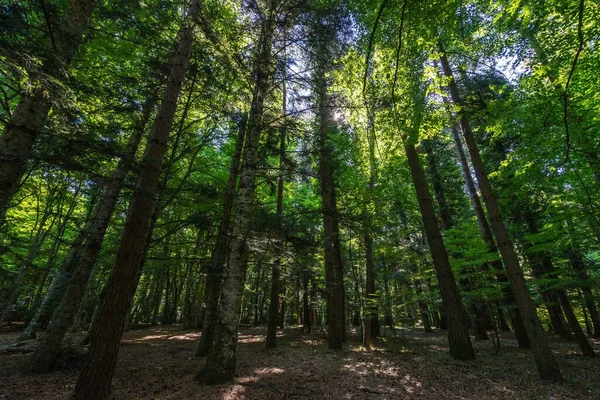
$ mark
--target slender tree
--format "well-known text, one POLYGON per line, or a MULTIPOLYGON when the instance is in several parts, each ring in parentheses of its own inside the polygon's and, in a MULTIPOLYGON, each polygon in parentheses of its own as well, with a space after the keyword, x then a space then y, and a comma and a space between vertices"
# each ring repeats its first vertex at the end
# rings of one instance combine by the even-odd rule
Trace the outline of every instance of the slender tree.
MULTIPOLYGON (((281 269, 281 262, 284 244, 280 237, 281 233, 277 232, 278 238, 274 241, 275 251, 276 255, 272 266, 269 314, 267 330, 266 343, 266 348, 272 348, 276 347, 277 322, 281 323, 283 329, 284 309, 284 305, 282 297, 284 293, 281 269)), ((285 157, 286 135, 287 128, 286 124, 287 102, 286 77, 286 66, 285 49, 284 51, 284 66, 282 86, 282 111, 284 118, 280 129, 279 148, 279 166, 277 186, 276 213, 276 217, 279 229, 283 216, 283 204, 285 175, 285 157)), ((284 49, 286 45, 285 39, 283 43, 284 49)))
POLYGON ((500 209, 493 194, 492 188, 471 127, 469 118, 457 86, 448 60, 443 47, 440 41, 439 47, 443 73, 449 80, 448 87, 452 101, 459 107, 460 123, 465 141, 470 155, 485 206, 488 212, 492 229, 495 235, 498 248, 503 259, 507 274, 521 314, 541 379, 563 381, 559 366, 552 352, 536 312, 535 306, 528 291, 518 258, 503 221, 500 209))
POLYGON ((252 99, 248 121, 243 162, 240 173, 240 179, 232 233, 230 241, 227 271, 222 286, 218 316, 213 340, 206 363, 198 376, 207 384, 218 384, 232 380, 235 376, 237 343, 239 323, 249 252, 248 244, 255 191, 255 182, 259 152, 259 141, 263 127, 264 100, 272 84, 273 66, 272 46, 276 27, 276 15, 277 1, 269 0, 263 7, 260 35, 257 44, 252 77, 254 78, 252 99))
MULTIPOLYGON (((89 279, 95 264, 111 218, 115 208, 127 174, 133 163, 138 147, 155 104, 155 97, 151 94, 144 104, 142 112, 133 130, 124 153, 110 179, 105 185, 103 193, 98 202, 92 216, 74 242, 65 261, 62 273, 69 276, 60 276, 65 282, 57 281, 54 288, 49 288, 46 301, 50 303, 53 297, 62 294, 62 299, 52 318, 52 323, 41 339, 40 343, 31 357, 26 369, 36 373, 45 373, 51 371, 60 355, 61 345, 65 335, 74 322, 75 317, 88 286, 89 279)), ((50 312, 48 303, 47 307, 40 307, 39 313, 30 324, 36 324, 35 328, 39 327, 39 323, 50 316, 42 314, 50 312)), ((30 332, 35 333, 33 327, 30 332)))
POLYGON ((202 329, 202 334, 195 354, 198 358, 207 355, 212 344, 218 315, 218 308, 222 282, 224 267, 227 257, 232 214, 239 171, 239 166, 243 148, 246 128, 246 116, 240 116, 234 154, 233 153, 232 157, 228 181, 223 195, 222 210, 221 218, 219 224, 217 236, 209 264, 207 276, 206 301, 202 329))
MULTIPOLYGON (((47 84, 42 82, 41 86, 34 89, 30 92, 22 93, 19 101, 8 122, 0 139, 0 227, 4 224, 7 210, 10 206, 11 199, 18 188, 20 181, 26 170, 26 164, 38 135, 45 122, 51 107, 51 99, 47 92, 47 84)), ((84 30, 88 26, 95 4, 94 0, 77 0, 68 2, 64 16, 58 26, 49 25, 52 39, 52 48, 49 56, 42 65, 42 70, 45 74, 60 80, 65 78, 64 73, 72 62, 82 41, 84 30)))
MULTIPOLYGON (((451 128, 451 132, 466 185, 474 212, 477 218, 479 228, 481 235, 488 247, 489 252, 496 255, 498 252, 487 218, 485 215, 474 181, 471 174, 471 170, 465 153, 458 129, 454 124, 451 128)), ((508 310, 515 334, 520 348, 530 348, 529 340, 524 327, 520 312, 516 304, 514 294, 503 271, 503 266, 501 260, 491 262, 491 266, 496 274, 496 278, 500 285, 503 296, 504 303, 508 310)), ((448 101, 445 97, 443 101, 448 101)))
POLYGON ((337 206, 337 200, 330 137, 335 128, 332 118, 332 104, 328 89, 327 73, 332 70, 331 57, 331 50, 335 26, 327 17, 336 18, 331 10, 319 9, 315 11, 315 23, 319 28, 319 33, 315 39, 315 56, 314 88, 316 96, 317 122, 318 133, 317 138, 319 157, 319 171, 323 220, 323 233, 325 260, 325 277, 327 288, 327 306, 328 348, 333 349, 341 349, 342 343, 345 339, 345 292, 343 278, 343 267, 341 253, 339 221, 337 206))
POLYGON ((145 154, 141 174, 135 189, 113 271, 109 280, 106 298, 101 310, 97 325, 92 333, 90 349, 75 389, 74 399, 102 399, 108 397, 125 319, 129 311, 140 274, 139 268, 149 222, 154 206, 154 198, 159 179, 163 161, 185 74, 188 67, 194 41, 196 20, 201 11, 201 0, 193 0, 180 33, 177 52, 173 59, 169 78, 163 99, 151 131, 148 145, 145 154))

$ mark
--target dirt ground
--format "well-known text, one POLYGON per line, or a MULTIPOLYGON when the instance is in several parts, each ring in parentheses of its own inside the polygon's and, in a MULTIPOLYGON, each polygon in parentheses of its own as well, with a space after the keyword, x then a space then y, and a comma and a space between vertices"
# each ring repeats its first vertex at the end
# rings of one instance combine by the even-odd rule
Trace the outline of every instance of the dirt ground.
MULTIPOLYGON (((200 334, 173 326, 158 326, 129 332, 124 335, 112 388, 114 399, 400 399, 538 399, 542 400, 600 399, 600 358, 588 359, 578 354, 576 345, 552 338, 552 344, 566 378, 566 384, 552 384, 539 381, 530 352, 517 349, 515 340, 509 335, 502 337, 500 354, 496 355, 491 341, 475 342, 478 358, 472 362, 456 362, 448 356, 445 332, 430 333, 408 332, 408 343, 388 352, 382 342, 378 348, 367 351, 361 348, 358 334, 352 335, 343 352, 329 352, 322 334, 303 335, 301 328, 290 328, 280 332, 277 349, 264 350, 264 328, 248 328, 240 333, 236 382, 219 386, 202 386, 195 381, 195 376, 204 364, 204 359, 194 359, 192 355, 200 334)), ((46 375, 21 374, 18 370, 29 355, 23 354, 0 355, 0 399, 66 399, 73 389, 78 375, 77 369, 65 368, 46 375)), ((0 346, 14 342, 19 332, 0 333, 0 346)), ((599 351, 600 343, 596 342, 595 347, 599 351)))

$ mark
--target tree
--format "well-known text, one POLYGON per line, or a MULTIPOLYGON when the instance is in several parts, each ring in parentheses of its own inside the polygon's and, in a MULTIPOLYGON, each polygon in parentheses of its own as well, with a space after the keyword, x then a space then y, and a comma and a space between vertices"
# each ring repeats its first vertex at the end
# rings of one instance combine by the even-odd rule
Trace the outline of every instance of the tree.
POLYGON ((108 284, 106 299, 101 309, 98 323, 93 332, 89 351, 74 393, 75 399, 100 399, 108 397, 124 322, 129 309, 140 274, 139 267, 148 225, 154 206, 154 197, 162 166, 162 161, 167 149, 167 142, 172 125, 182 85, 191 55, 194 39, 195 21, 201 11, 201 1, 194 0, 188 11, 186 20, 181 30, 177 53, 173 59, 168 83, 157 115, 151 130, 149 142, 144 156, 143 167, 130 207, 114 269, 108 284))
POLYGON ((264 100, 271 85, 271 78, 273 73, 272 58, 272 44, 276 26, 276 3, 271 0, 266 3, 262 16, 261 30, 255 55, 255 62, 252 75, 254 78, 252 100, 248 120, 243 162, 241 167, 235 214, 230 242, 227 272, 222 285, 218 317, 213 340, 206 363, 199 376, 206 384, 218 384, 232 380, 235 376, 237 337, 242 298, 246 275, 249 249, 248 242, 255 190, 255 181, 258 158, 258 147, 263 125, 264 100))
POLYGON ((465 141, 469 152, 482 195, 483 200, 488 212, 492 228, 495 235, 498 248, 503 259, 507 274, 521 314, 541 379, 563 381, 562 374, 546 338, 527 288, 525 280, 519 264, 518 256, 515 252, 505 227, 500 210, 493 194, 492 189, 487 177, 487 173, 471 128, 469 119, 456 84, 447 58, 442 45, 440 43, 440 59, 444 74, 449 80, 448 87, 452 101, 459 106, 460 123, 465 141))
POLYGON ((51 108, 52 100, 49 96, 53 96, 57 93, 47 92, 51 85, 51 79, 64 80, 64 72, 72 62, 83 39, 83 33, 89 22, 94 8, 94 1, 90 0, 68 2, 63 21, 56 26, 48 25, 49 35, 52 40, 49 55, 44 61, 41 69, 44 74, 50 77, 47 82, 40 82, 36 88, 30 93, 23 93, 5 128, 0 140, 0 228, 5 222, 6 212, 9 207, 12 198, 26 169, 31 150, 51 108))
MULTIPOLYGON (((29 361, 28 370, 37 373, 45 373, 51 371, 60 354, 62 342, 67 331, 71 327, 87 288, 88 282, 97 258, 126 176, 133 163, 138 147, 155 103, 154 95, 150 95, 146 101, 141 114, 130 137, 125 153, 119 162, 109 181, 105 186, 103 193, 96 206, 92 216, 86 224, 80 234, 83 238, 78 236, 71 248, 63 266, 64 274, 73 276, 56 275, 57 281, 54 288, 50 287, 47 293, 47 303, 55 301, 51 297, 62 295, 62 299, 52 318, 52 324, 41 340, 36 350, 29 361)), ((51 315, 36 315, 28 328, 30 334, 34 333, 41 321, 51 315)), ((45 307, 43 302, 38 312, 50 314, 50 303, 45 307)))

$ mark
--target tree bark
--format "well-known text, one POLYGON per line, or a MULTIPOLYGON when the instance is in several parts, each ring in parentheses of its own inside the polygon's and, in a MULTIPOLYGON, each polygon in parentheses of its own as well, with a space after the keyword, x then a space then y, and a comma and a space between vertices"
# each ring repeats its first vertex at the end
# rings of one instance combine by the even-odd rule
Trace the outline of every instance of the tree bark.
POLYGON ((30 371, 36 373, 45 373, 51 371, 60 354, 61 345, 65 335, 73 323, 83 298, 87 290, 89 280, 97 260, 98 255, 127 174, 134 160, 137 150, 155 103, 154 97, 150 96, 144 103, 142 114, 138 120, 126 147, 125 151, 110 179, 106 184, 104 191, 95 208, 90 219, 72 245, 68 256, 63 265, 64 283, 59 279, 56 283, 56 290, 59 294, 66 288, 59 305, 52 318, 52 323, 47 332, 42 336, 40 343, 31 357, 26 368, 30 371))
POLYGON ((232 157, 228 182, 223 195, 222 212, 215 244, 212 252, 207 274, 206 305, 203 321, 203 325, 202 333, 195 356, 200 357, 208 355, 209 349, 212 344, 217 321, 218 313, 219 299, 221 292, 224 265, 227 259, 229 244, 229 238, 236 185, 240 169, 239 167, 243 149, 246 129, 246 117, 244 116, 239 119, 238 130, 234 153, 232 157))
POLYGON ((596 355, 592 345, 586 336, 581 327, 570 303, 570 301, 567 295, 563 289, 559 289, 557 292, 558 297, 570 327, 573 331, 576 340, 581 350, 583 355, 589 357, 595 357, 596 355))
POLYGON ((426 302, 423 298, 423 291, 420 280, 415 280, 414 286, 418 297, 418 303, 419 309, 423 323, 424 331, 428 333, 433 332, 429 315, 429 309, 426 302))
POLYGON ((589 278, 581 252, 577 249, 569 249, 568 252, 569 258, 572 266, 579 278, 581 283, 581 287, 586 307, 587 307, 593 328, 593 338, 600 338, 600 316, 589 282, 589 278))
MULTIPOLYGON (((345 292, 343 278, 343 269, 339 231, 339 220, 338 216, 333 161, 331 157, 331 148, 328 140, 329 132, 334 128, 331 116, 331 107, 326 76, 327 72, 332 69, 329 47, 334 39, 331 27, 324 28, 328 30, 320 33, 317 39, 315 71, 313 76, 317 107, 318 129, 319 170, 323 223, 324 259, 325 267, 326 295, 327 302, 328 348, 336 350, 341 349, 345 336, 345 292)), ((318 24, 325 26, 322 16, 318 16, 318 24)))
POLYGON ((98 324, 93 332, 89 351, 82 371, 76 386, 74 396, 75 400, 108 398, 125 318, 130 309, 131 303, 140 275, 139 269, 150 218, 154 208, 154 198, 159 179, 163 161, 181 90, 193 47, 195 21, 200 14, 201 0, 194 0, 189 8, 187 17, 181 30, 177 53, 172 63, 169 79, 163 99, 151 132, 143 163, 142 171, 134 192, 113 272, 109 280, 106 300, 101 310, 98 324))
MULTIPOLYGON (((6 214, 13 196, 18 189, 20 181, 26 169, 26 164, 38 134, 45 122, 51 107, 51 102, 46 91, 45 84, 35 89, 30 93, 23 93, 0 138, 0 229, 5 222, 6 214)), ((61 33, 57 37, 56 46, 49 58, 45 60, 42 66, 43 72, 58 79, 63 79, 63 71, 67 69, 81 44, 84 30, 87 26, 91 17, 95 2, 91 0, 71 0, 67 6, 63 23, 57 31, 61 33)))
MULTIPOLYGON (((589 342, 578 321, 571 306, 569 299, 563 288, 557 288, 549 292, 551 296, 555 296, 560 306, 558 312, 560 313, 561 306, 564 312, 569 326, 572 331, 579 346, 582 352, 585 356, 592 357, 596 355, 590 342, 589 342)), ((539 253, 540 262, 537 267, 537 272, 534 267, 534 272, 541 278, 548 278, 556 280, 558 276, 553 264, 552 260, 548 254, 539 253)), ((530 212, 526 211, 524 218, 531 233, 538 234, 539 230, 534 215, 530 212)))
POLYGON ((303 331, 308 334, 311 333, 311 309, 309 299, 309 287, 308 289, 310 277, 308 271, 304 270, 303 273, 303 292, 302 296, 303 306, 303 331))
POLYGON ((283 285, 281 269, 281 261, 284 243, 281 238, 283 217, 283 200, 285 164, 285 154, 287 123, 286 115, 287 111, 286 70, 287 69, 285 50, 286 42, 284 38, 283 46, 284 50, 283 67, 282 96, 282 105, 283 121, 280 130, 279 163, 277 194, 276 205, 277 237, 274 241, 275 253, 275 258, 272 266, 270 300, 266 342, 266 348, 276 348, 276 342, 277 324, 280 323, 282 330, 283 328, 284 312, 283 285))
MULTIPOLYGON (((421 147, 423 147, 427 155, 428 169, 429 175, 434 191, 435 200, 440 210, 440 215, 442 222, 443 229, 448 230, 452 228, 454 224, 446 198, 441 176, 438 169, 438 165, 433 151, 431 139, 423 142, 421 147)), ((472 314, 472 324, 474 328, 476 339, 481 340, 487 340, 487 326, 491 324, 489 314, 485 308, 485 305, 472 303, 470 307, 472 314)), ((461 280, 461 284, 467 290, 472 290, 477 289, 469 276, 461 280)))
POLYGON ((434 195, 439 208, 443 229, 448 230, 453 227, 453 220, 450 213, 449 207, 447 203, 445 195, 441 177, 438 170, 438 165, 432 147, 431 139, 423 141, 421 145, 427 156, 428 171, 434 191, 434 195))
POLYGON ((469 118, 460 95, 447 58, 440 41, 440 57, 444 73, 450 80, 448 85, 452 101, 461 108, 459 112, 460 116, 460 123, 484 202, 486 206, 499 251, 502 256, 508 277, 520 311, 531 346, 540 377, 545 380, 564 381, 559 366, 549 345, 544 331, 537 315, 535 306, 530 296, 520 265, 518 257, 514 249, 503 220, 500 209, 493 194, 492 188, 471 127, 469 118))
POLYGON ((273 69, 272 45, 275 28, 275 12, 277 4, 276 0, 270 0, 268 8, 264 12, 254 67, 252 75, 255 79, 253 96, 248 123, 246 145, 244 153, 244 160, 241 171, 233 229, 230 241, 227 273, 223 281, 220 302, 220 312, 218 316, 213 343, 210 349, 206 363, 199 376, 206 384, 218 384, 232 380, 235 376, 237 343, 239 323, 249 252, 248 243, 252 217, 255 188, 255 180, 259 155, 258 150, 260 137, 263 127, 264 100, 270 88, 273 69))
POLYGON ((364 321, 365 319, 364 325, 363 346, 367 348, 371 348, 372 339, 377 337, 380 335, 379 328, 378 311, 375 278, 375 269, 373 253, 373 239, 368 231, 364 233, 364 237, 366 273, 366 299, 364 321))
MULTIPOLYGON (((482 206, 475 184, 471 175, 471 171, 463 147, 458 130, 454 124, 451 129, 453 139, 471 202, 473 208, 477 218, 479 227, 482 237, 487 245, 490 253, 494 254, 498 254, 498 250, 490 227, 482 206)), ((496 277, 503 295, 503 301, 510 317, 518 344, 520 348, 531 348, 529 340, 527 336, 521 314, 516 304, 516 299, 504 271, 501 260, 491 262, 491 266, 496 273, 496 277)))
POLYGON ((475 358, 475 353, 471 343, 465 317, 465 312, 443 240, 435 213, 431 196, 428 189, 425 174, 422 168, 415 145, 406 143, 406 138, 404 146, 417 196, 419 206, 438 281, 448 325, 448 337, 451 357, 461 360, 471 360, 475 358))

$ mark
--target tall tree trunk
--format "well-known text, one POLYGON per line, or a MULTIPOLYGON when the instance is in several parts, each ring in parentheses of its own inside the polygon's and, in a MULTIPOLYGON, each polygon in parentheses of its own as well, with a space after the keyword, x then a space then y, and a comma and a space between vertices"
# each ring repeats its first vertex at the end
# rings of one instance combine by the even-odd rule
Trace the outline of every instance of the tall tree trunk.
MULTIPOLYGON (((472 206, 476 215, 481 235, 488 247, 489 252, 493 254, 498 254, 498 250, 492 234, 492 232, 482 206, 475 184, 471 175, 471 171, 463 147, 458 130, 454 124, 451 129, 453 139, 463 174, 465 182, 471 201, 472 206)), ((509 314, 517 340, 518 344, 520 348, 529 348, 531 347, 520 312, 516 304, 516 300, 507 278, 504 272, 504 268, 501 261, 497 260, 490 263, 494 271, 502 293, 504 304, 509 314)))
POLYGON ((560 303, 563 309, 569 325, 573 331, 576 340, 581 350, 583 355, 589 357, 595 357, 596 354, 591 343, 587 338, 580 325, 572 307, 569 299, 564 289, 558 289, 557 293, 560 303))
POLYGON ((8 295, 2 308, 2 312, 0 315, 0 327, 2 325, 12 310, 15 303, 21 294, 22 289, 22 285, 37 256, 40 249, 53 226, 56 221, 58 214, 51 218, 54 200, 54 188, 49 195, 41 217, 37 231, 33 237, 26 256, 21 265, 15 279, 10 285, 7 291, 8 295), (49 218, 51 222, 46 226, 49 218))
POLYGON ((309 290, 308 285, 309 287, 310 276, 307 270, 303 270, 302 276, 303 280, 303 292, 302 296, 303 308, 303 331, 308 334, 311 333, 311 309, 309 299, 309 290))
POLYGON ((425 175, 421 165, 417 151, 413 144, 405 143, 404 147, 417 196, 419 206, 438 281, 448 325, 448 337, 451 357, 461 360, 471 360, 476 357, 470 339, 465 316, 465 312, 443 240, 435 213, 431 196, 428 189, 425 175))
MULTIPOLYGON (((26 169, 26 164, 38 134, 45 122, 51 107, 51 100, 47 95, 45 85, 43 84, 31 92, 22 94, 20 100, 5 127, 4 133, 0 137, 0 229, 4 223, 7 210, 10 206, 11 199, 17 190, 21 179, 26 169)), ((43 72, 55 78, 62 79, 64 72, 68 68, 82 41, 83 33, 88 24, 91 17, 95 2, 91 0, 71 0, 67 6, 63 22, 55 31, 59 33, 51 55, 42 65, 43 72)))
POLYGON ((419 309, 423 323, 424 331, 429 333, 433 331, 429 315, 429 310, 427 304, 422 296, 423 296, 423 290, 422 285, 420 280, 415 280, 414 286, 418 297, 418 303, 419 309))
POLYGON ((380 335, 379 328, 378 311, 375 280, 373 248, 373 240, 368 230, 364 235, 365 256, 366 266, 366 299, 364 320, 365 320, 364 326, 365 324, 363 339, 363 347, 370 348, 372 340, 380 335))
MULTIPOLYGON (((423 147, 427 155, 428 169, 429 175, 434 191, 434 196, 440 210, 440 215, 442 222, 443 229, 446 230, 453 228, 454 223, 450 213, 450 209, 447 203, 441 176, 438 169, 438 164, 434 154, 432 140, 430 139, 423 142, 421 147, 423 147)), ((473 315, 471 320, 474 328, 476 339, 481 340, 488 340, 487 328, 491 323, 489 314, 484 304, 477 304, 473 303, 469 306, 473 315)), ((461 280, 461 284, 467 290, 473 290, 477 288, 470 277, 466 277, 461 280)))
MULTIPOLYGON (((571 306, 569 299, 563 288, 557 288, 553 291, 556 295, 557 299, 565 314, 568 323, 583 354, 586 356, 592 357, 596 355, 590 342, 589 342, 578 321, 571 306)), ((541 262, 538 266, 537 274, 542 278, 557 280, 558 276, 553 264, 552 260, 548 254, 539 254, 541 262)), ((531 234, 539 234, 539 230, 534 216, 531 212, 526 212, 524 217, 531 234)))
POLYGON ((194 0, 189 8, 187 17, 181 30, 178 49, 172 64, 169 79, 163 99, 151 132, 142 167, 142 171, 133 195, 120 246, 117 255, 114 269, 109 280, 106 300, 100 312, 100 318, 93 332, 89 351, 85 363, 74 392, 74 399, 102 399, 108 397, 113 373, 121 338, 124 320, 130 308, 132 299, 140 276, 139 268, 151 215, 154 209, 154 200, 171 129, 173 122, 182 86, 191 55, 194 39, 195 21, 200 14, 201 0, 194 0))
POLYGON ((278 316, 279 322, 278 320, 279 327, 280 329, 284 329, 285 323, 286 297, 285 299, 285 285, 286 281, 285 278, 281 278, 282 285, 280 291, 281 295, 280 308, 278 316))
MULTIPOLYGON (((560 335, 563 339, 572 341, 573 337, 572 332, 564 318, 560 302, 555 289, 547 289, 544 284, 541 289, 542 298, 546 307, 550 319, 551 327, 553 332, 560 335)), ((544 267, 542 260, 543 255, 539 253, 527 253, 532 244, 525 241, 524 248, 525 252, 534 277, 537 279, 546 279, 545 273, 548 273, 552 275, 552 271, 547 271, 544 267)))
POLYGON ((372 339, 380 336, 378 313, 378 301, 376 293, 375 268, 373 252, 373 243, 372 232, 374 208, 373 199, 373 193, 377 176, 377 164, 375 154, 375 117, 369 106, 367 98, 365 96, 365 103, 368 121, 367 128, 369 159, 369 171, 368 198, 364 212, 366 220, 364 229, 363 240, 365 249, 366 283, 366 301, 364 315, 364 325, 363 346, 370 349, 372 339))
POLYGON ((568 253, 571 265, 577 274, 580 280, 581 289, 583 293, 585 304, 589 312, 590 319, 593 326, 593 338, 600 338, 600 316, 589 282, 589 278, 581 252, 577 248, 568 249, 568 253))
POLYGON ((469 118, 455 82, 448 60, 440 43, 441 60, 445 76, 449 78, 449 89, 452 100, 460 109, 460 123, 484 202, 486 206, 498 248, 503 259, 507 274, 521 314, 540 376, 544 380, 563 381, 559 366, 549 345, 544 331, 537 315, 535 306, 530 296, 520 265, 518 257, 514 249, 503 220, 500 209, 493 194, 492 188, 471 127, 469 118))
POLYGON ((62 342, 66 333, 73 323, 85 293, 103 241, 127 174, 130 169, 155 103, 154 96, 149 96, 145 102, 140 116, 128 142, 124 153, 110 179, 105 185, 103 193, 96 206, 91 218, 73 243, 63 267, 66 282, 62 283, 60 278, 56 283, 56 291, 60 293, 66 288, 59 305, 52 318, 52 323, 29 360, 27 368, 32 372, 39 373, 50 372, 59 356, 62 342))
POLYGON ((282 105, 283 121, 280 129, 279 164, 277 193, 276 206, 277 236, 274 241, 275 253, 275 258, 272 265, 271 282, 270 300, 268 322, 266 340, 266 348, 272 348, 276 347, 277 322, 281 322, 281 328, 283 329, 284 310, 283 289, 283 285, 281 269, 281 262, 284 244, 281 238, 282 234, 283 210, 283 197, 285 177, 285 154, 287 123, 286 115, 287 111, 286 70, 287 67, 286 62, 285 49, 286 43, 284 39, 283 45, 284 49, 283 68, 282 97, 282 105))
MULTIPOLYGON (((319 173, 320 179, 323 226, 324 253, 327 309, 328 337, 328 348, 333 349, 341 349, 345 336, 345 292, 343 278, 343 268, 339 232, 339 220, 338 216, 333 164, 328 136, 333 128, 331 113, 331 102, 328 92, 327 72, 332 69, 329 48, 334 37, 329 26, 328 31, 320 34, 316 47, 316 62, 314 80, 317 107, 318 129, 319 173)), ((318 23, 325 25, 320 16, 318 23)))
POLYGON ((449 207, 447 203, 441 177, 438 170, 438 164, 433 151, 431 139, 429 139, 422 142, 421 146, 427 156, 428 171, 434 191, 434 195, 439 208, 443 229, 448 230, 453 227, 453 220, 451 216, 449 207))
POLYGON ((239 165, 242 154, 246 129, 246 116, 240 116, 234 154, 232 156, 228 182, 223 194, 222 213, 220 221, 215 245, 212 251, 207 273, 206 306, 204 314, 202 334, 196 351, 195 356, 200 357, 208 355, 209 349, 212 344, 218 316, 218 312, 219 298, 221 293, 222 277, 225 263, 227 259, 229 244, 229 238, 234 199, 237 180, 240 170, 239 165))
POLYGON ((235 376, 238 329, 249 253, 248 240, 249 240, 255 190, 255 179, 259 154, 258 150, 260 137, 263 127, 264 100, 271 86, 272 68, 272 47, 275 25, 277 1, 271 0, 263 15, 260 37, 257 46, 257 51, 252 75, 255 80, 247 131, 246 147, 244 153, 244 160, 241 171, 233 229, 231 237, 227 273, 223 281, 220 302, 220 310, 214 335, 213 343, 210 349, 206 363, 199 376, 208 384, 218 384, 232 380, 235 376))

